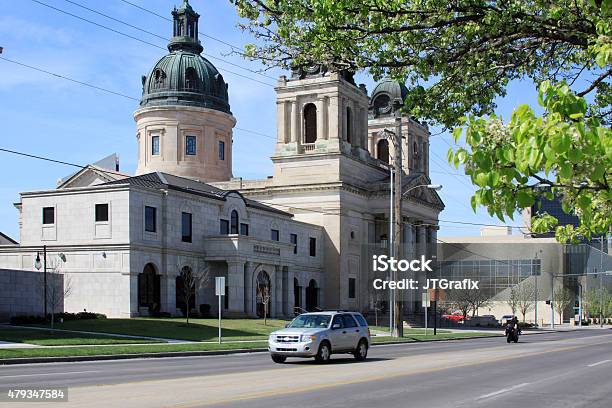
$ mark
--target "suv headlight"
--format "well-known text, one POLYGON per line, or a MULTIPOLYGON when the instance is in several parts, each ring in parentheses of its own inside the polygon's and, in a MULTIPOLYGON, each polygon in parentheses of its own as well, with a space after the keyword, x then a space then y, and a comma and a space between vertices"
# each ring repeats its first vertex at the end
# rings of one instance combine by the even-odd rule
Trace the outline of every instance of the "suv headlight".
POLYGON ((313 341, 316 340, 316 336, 314 335, 301 335, 301 342, 313 341))

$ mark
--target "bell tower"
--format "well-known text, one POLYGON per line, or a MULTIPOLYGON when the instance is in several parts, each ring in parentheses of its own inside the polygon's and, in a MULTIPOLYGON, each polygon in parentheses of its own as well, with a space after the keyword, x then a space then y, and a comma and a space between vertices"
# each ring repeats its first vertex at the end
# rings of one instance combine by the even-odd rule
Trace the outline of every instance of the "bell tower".
POLYGON ((222 76, 213 64, 201 55, 203 48, 198 39, 198 24, 199 16, 185 0, 180 8, 172 10, 173 22, 173 36, 168 45, 168 53, 155 64, 149 74, 142 77, 143 91, 139 109, 133 114, 137 125, 137 136, 139 151, 137 175, 158 171, 208 182, 229 181, 232 176, 232 130, 236 122, 230 110, 227 85, 222 76))
POLYGON ((341 157, 366 162, 370 160, 367 137, 368 97, 365 85, 356 86, 352 73, 347 71, 329 71, 325 65, 311 65, 306 67, 293 69, 291 79, 281 75, 276 88, 277 94, 277 142, 275 152, 272 158, 275 167, 274 184, 292 184, 310 181, 315 177, 319 180, 340 179, 340 170, 337 163, 333 164, 331 160, 341 157))

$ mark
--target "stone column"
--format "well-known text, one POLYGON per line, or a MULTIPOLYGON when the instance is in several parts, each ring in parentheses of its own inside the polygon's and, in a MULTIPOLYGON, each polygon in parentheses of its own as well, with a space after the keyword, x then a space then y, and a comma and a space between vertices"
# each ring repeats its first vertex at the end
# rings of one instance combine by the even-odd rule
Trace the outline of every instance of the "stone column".
POLYGON ((330 129, 329 139, 341 139, 342 129, 340 118, 340 98, 337 96, 332 96, 329 100, 329 110, 328 125, 328 129, 330 129))
POLYGON ((287 295, 287 301, 285 313, 288 316, 293 316, 293 312, 295 305, 294 300, 295 302, 294 285, 294 273, 291 267, 287 267, 287 289, 286 287, 287 295))
POLYGON ((256 265, 252 262, 247 262, 245 267, 244 274, 244 310, 246 314, 250 317, 256 317, 255 302, 255 296, 253 284, 253 272, 256 265))
POLYGON ((273 283, 273 300, 274 305, 271 310, 272 310, 272 317, 278 317, 282 315, 284 310, 283 305, 283 280, 282 278, 283 270, 282 266, 276 265, 274 274, 273 283))
POLYGON ((317 115, 317 123, 316 121, 317 129, 317 140, 321 140, 325 139, 325 125, 324 121, 325 117, 325 109, 323 99, 319 98, 316 102, 317 115))
POLYGON ((277 143, 285 143, 289 142, 289 138, 287 137, 286 116, 286 105, 287 105, 285 101, 277 101, 277 143))
POLYGON ((173 315, 176 315, 176 276, 161 275, 160 280, 160 304, 162 312, 167 312, 173 315))
POLYGON ((229 301, 228 314, 241 316, 245 314, 244 305, 244 268, 245 262, 241 260, 237 261, 227 261, 228 269, 228 281, 227 281, 229 301))
POLYGON ((291 127, 290 142, 297 142, 299 139, 300 116, 298 109, 297 101, 293 100, 291 103, 291 127))

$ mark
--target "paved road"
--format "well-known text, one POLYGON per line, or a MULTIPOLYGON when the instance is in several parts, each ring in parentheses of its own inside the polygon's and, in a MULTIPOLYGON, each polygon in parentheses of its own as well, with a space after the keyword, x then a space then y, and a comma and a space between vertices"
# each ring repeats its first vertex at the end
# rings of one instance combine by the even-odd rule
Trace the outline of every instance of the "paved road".
MULTIPOLYGON (((355 363, 349 358, 338 356, 329 364, 323 366, 300 360, 283 365, 274 365, 265 352, 242 355, 72 363, 60 363, 14 366, 0 366, 0 389, 7 387, 70 387, 68 406, 106 407, 209 406, 264 407, 305 404, 309 407, 399 407, 414 406, 443 407, 558 407, 612 407, 612 330, 586 330, 563 333, 553 333, 523 336, 519 344, 506 344, 503 338, 480 339, 452 342, 425 343, 375 347, 370 350, 370 358, 365 363, 355 363)), ((54 403, 53 408, 65 405, 54 403)))

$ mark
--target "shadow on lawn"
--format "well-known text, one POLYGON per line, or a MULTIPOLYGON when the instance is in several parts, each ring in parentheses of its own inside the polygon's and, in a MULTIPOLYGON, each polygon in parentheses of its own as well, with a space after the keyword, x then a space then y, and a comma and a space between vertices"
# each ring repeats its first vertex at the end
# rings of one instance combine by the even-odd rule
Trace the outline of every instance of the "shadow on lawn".
MULTIPOLYGON (((109 319, 70 321, 55 325, 58 329, 75 330, 160 338, 196 341, 207 341, 217 339, 218 329, 215 321, 211 319, 191 319, 188 327, 184 319, 169 320, 152 318, 144 319, 109 319)), ((263 321, 255 320, 235 320, 227 319, 222 322, 222 335, 224 339, 237 338, 245 339, 258 338, 264 339, 270 331, 278 330, 278 326, 264 326, 263 321)))

